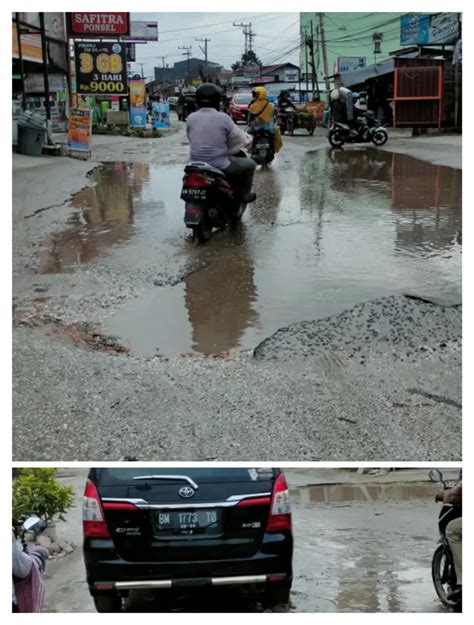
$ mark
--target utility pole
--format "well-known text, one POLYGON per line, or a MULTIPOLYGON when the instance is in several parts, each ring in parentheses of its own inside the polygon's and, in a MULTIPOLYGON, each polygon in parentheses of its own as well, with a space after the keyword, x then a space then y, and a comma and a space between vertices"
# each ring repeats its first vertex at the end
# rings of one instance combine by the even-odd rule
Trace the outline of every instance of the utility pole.
POLYGON ((188 76, 189 78, 190 70, 190 58, 192 46, 187 46, 189 47, 183 46, 178 46, 179 51, 180 50, 184 50, 186 51, 182 53, 187 57, 187 70, 188 76))
POLYGON ((314 37, 313 24, 313 20, 311 20, 310 29, 311 33, 310 44, 311 66, 312 88, 312 99, 314 102, 315 94, 315 71, 314 48, 314 37))
POLYGON ((306 91, 306 99, 308 100, 309 85, 308 74, 308 45, 307 41, 308 37, 306 29, 302 30, 302 37, 304 37, 305 55, 305 69, 306 91))
POLYGON ((44 13, 40 11, 39 15, 41 39, 42 55, 43 64, 44 84, 46 119, 47 141, 48 145, 53 145, 52 131, 49 86, 48 61, 48 55, 46 39, 46 35, 44 13))
POLYGON ((252 23, 245 24, 242 22, 239 24, 233 22, 233 27, 239 27, 243 28, 243 32, 245 39, 245 57, 249 51, 252 51, 252 41, 256 34, 252 30, 252 23))
POLYGON ((330 84, 328 74, 328 70, 327 51, 326 46, 324 26, 323 17, 323 13, 319 13, 318 16, 319 16, 320 36, 321 45, 323 57, 323 67, 325 75, 325 82, 326 90, 328 94, 329 99, 330 84))
POLYGON ((205 67, 204 72, 205 76, 205 80, 207 80, 208 72, 208 53, 207 44, 212 40, 208 38, 195 38, 196 41, 204 42, 204 50, 200 45, 200 48, 203 52, 205 56, 205 67))
POLYGON ((162 58, 162 81, 164 84, 165 80, 165 56, 160 57, 162 58))

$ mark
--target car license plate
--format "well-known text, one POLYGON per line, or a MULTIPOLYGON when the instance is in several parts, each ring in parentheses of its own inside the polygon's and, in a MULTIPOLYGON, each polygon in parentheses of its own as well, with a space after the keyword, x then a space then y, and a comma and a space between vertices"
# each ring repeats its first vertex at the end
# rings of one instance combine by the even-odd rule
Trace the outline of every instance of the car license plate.
POLYGON ((181 511, 161 510, 155 512, 155 526, 158 532, 163 533, 174 533, 196 531, 200 533, 205 533, 216 534, 221 532, 222 522, 222 510, 208 509, 197 509, 193 510, 179 510, 181 511))
POLYGON ((207 188, 200 188, 186 187, 182 189, 182 194, 181 196, 183 200, 188 201, 205 201, 207 198, 207 188))

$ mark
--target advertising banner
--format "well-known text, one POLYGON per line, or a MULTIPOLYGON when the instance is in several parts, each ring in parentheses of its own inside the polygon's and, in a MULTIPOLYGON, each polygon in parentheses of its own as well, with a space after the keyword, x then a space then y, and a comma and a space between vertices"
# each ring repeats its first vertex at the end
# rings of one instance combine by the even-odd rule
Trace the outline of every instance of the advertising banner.
POLYGON ((130 107, 130 125, 133 127, 139 127, 143 128, 146 126, 147 112, 146 107, 142 106, 143 107, 130 107))
POLYGON ((307 101, 304 106, 304 110, 308 112, 312 112, 315 117, 317 121, 322 122, 323 120, 325 105, 325 103, 320 101, 311 102, 307 101))
POLYGON ((136 21, 131 21, 130 28, 130 34, 122 37, 121 40, 126 41, 146 42, 149 41, 158 41, 158 22, 136 21))
POLYGON ((89 37, 120 36, 129 34, 129 13, 119 12, 106 13, 98 12, 72 12, 67 14, 68 16, 69 33, 72 38, 77 37, 82 38, 89 37))
MULTIPOLYGON (((66 33, 64 17, 64 13, 54 12, 45 12, 44 15, 45 28, 47 36, 62 41, 66 41, 66 33)), ((26 12, 19 14, 20 21, 24 22, 33 26, 40 27, 39 13, 26 12)))
POLYGON ((126 95, 128 91, 125 47, 124 43, 102 42, 74 42, 77 93, 81 94, 126 95))
POLYGON ((347 72, 351 72, 366 66, 366 57, 337 57, 337 72, 342 73, 347 72))
POLYGON ((141 79, 131 79, 129 83, 130 87, 130 107, 140 108, 145 106, 146 100, 145 80, 140 78, 141 79))
POLYGON ((153 102, 152 107, 152 128, 163 128, 170 129, 170 121, 169 104, 162 102, 153 102))
POLYGON ((422 45, 447 44, 454 43, 460 38, 460 23, 458 13, 422 14, 411 13, 401 16, 401 20, 400 41, 401 45, 422 45))
MULTIPOLYGON (((42 63, 42 55, 41 38, 40 34, 22 34, 21 38, 22 56, 24 61, 29 61, 42 63)), ((19 54, 17 34, 16 24, 12 24, 12 58, 19 58, 19 54)))
POLYGON ((83 152, 91 152, 91 141, 92 115, 90 110, 86 109, 71 109, 69 118, 68 139, 68 149, 83 152))

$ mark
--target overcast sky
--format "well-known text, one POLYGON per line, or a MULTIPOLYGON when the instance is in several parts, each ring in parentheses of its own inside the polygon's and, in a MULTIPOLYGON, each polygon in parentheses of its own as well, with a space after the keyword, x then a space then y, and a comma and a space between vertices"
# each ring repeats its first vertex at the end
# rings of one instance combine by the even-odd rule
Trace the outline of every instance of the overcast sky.
POLYGON ((178 50, 178 46, 192 46, 192 57, 205 58, 199 47, 205 44, 195 41, 195 37, 201 38, 206 37, 212 39, 208 44, 208 59, 213 62, 217 62, 230 69, 230 65, 241 57, 244 50, 244 36, 241 28, 233 27, 233 23, 252 23, 252 29, 256 34, 253 43, 253 49, 264 64, 279 63, 282 59, 299 64, 299 13, 213 13, 209 12, 189 13, 137 13, 131 12, 131 20, 158 21, 159 41, 136 45, 136 60, 144 64, 143 70, 146 77, 154 77, 154 66, 162 67, 162 56, 166 56, 165 63, 171 67, 175 62, 184 60, 183 50, 178 50))

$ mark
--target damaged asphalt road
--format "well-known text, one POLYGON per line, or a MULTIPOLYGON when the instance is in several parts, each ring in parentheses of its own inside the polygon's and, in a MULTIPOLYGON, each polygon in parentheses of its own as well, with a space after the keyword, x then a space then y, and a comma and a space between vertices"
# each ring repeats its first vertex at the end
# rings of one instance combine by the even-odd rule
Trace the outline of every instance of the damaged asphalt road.
POLYGON ((325 137, 286 139, 284 151, 272 170, 256 173, 257 202, 249 208, 240 231, 215 234, 210 244, 199 249, 187 243, 178 191, 187 150, 182 130, 167 138, 98 143, 92 164, 59 158, 14 170, 14 391, 13 426, 15 460, 152 460, 273 459, 290 460, 459 460, 461 453, 461 248, 460 171, 386 151, 350 149, 334 153, 326 148, 325 137), (39 440, 35 424, 46 424, 39 440))

